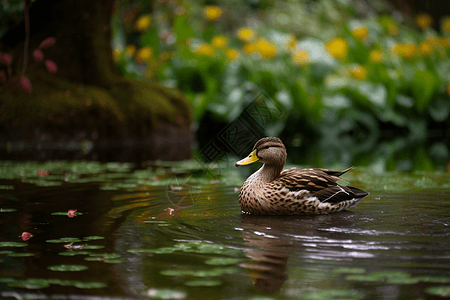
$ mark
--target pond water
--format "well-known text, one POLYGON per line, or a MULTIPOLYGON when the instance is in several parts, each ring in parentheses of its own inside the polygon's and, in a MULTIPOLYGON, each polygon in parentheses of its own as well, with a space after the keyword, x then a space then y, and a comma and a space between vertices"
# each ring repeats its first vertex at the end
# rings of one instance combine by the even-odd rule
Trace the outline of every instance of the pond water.
POLYGON ((194 162, 174 163, 156 163, 137 167, 131 164, 84 162, 16 162, 2 161, 0 167, 0 298, 5 299, 149 299, 418 299, 439 299, 450 296, 450 177, 449 173, 419 172, 405 174, 393 172, 376 175, 365 169, 357 169, 343 177, 354 185, 372 193, 357 206, 343 213, 313 216, 256 216, 242 215, 239 208, 237 190, 247 174, 235 169, 223 170, 205 169, 194 162))

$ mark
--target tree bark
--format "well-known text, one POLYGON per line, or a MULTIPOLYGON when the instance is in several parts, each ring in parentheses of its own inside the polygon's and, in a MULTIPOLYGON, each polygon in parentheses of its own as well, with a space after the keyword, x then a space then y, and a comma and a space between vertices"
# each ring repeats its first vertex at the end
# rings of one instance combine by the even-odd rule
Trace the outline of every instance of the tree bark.
MULTIPOLYGON (((111 20, 115 0, 37 0, 30 6, 30 39, 28 55, 30 60, 24 75, 31 81, 32 91, 29 96, 19 87, 17 79, 15 86, 0 85, 0 148, 2 140, 26 139, 27 134, 31 134, 34 139, 43 139, 42 131, 46 138, 54 141, 60 136, 79 135, 81 129, 83 137, 92 136, 97 139, 113 139, 145 137, 158 131, 181 132, 190 136, 191 113, 189 105, 181 93, 161 86, 150 79, 142 81, 132 80, 123 77, 114 64, 111 46, 111 20), (42 49, 46 59, 56 62, 59 71, 55 74, 49 74, 46 70, 44 64, 33 61, 31 53, 48 37, 56 37, 56 44, 48 49, 42 49)), ((25 28, 23 24, 9 30, 0 41, 0 51, 12 54, 14 75, 20 76, 23 63, 23 48, 25 36, 25 28)))

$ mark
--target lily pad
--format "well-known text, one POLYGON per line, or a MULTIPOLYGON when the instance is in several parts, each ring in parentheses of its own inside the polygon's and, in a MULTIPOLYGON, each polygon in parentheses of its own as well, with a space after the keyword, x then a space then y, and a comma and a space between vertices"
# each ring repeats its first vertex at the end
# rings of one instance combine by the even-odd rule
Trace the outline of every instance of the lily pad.
POLYGON ((360 299, 362 295, 358 292, 353 290, 345 289, 324 289, 326 290, 322 290, 312 293, 310 293, 302 295, 302 299, 309 300, 333 299, 360 299))
POLYGON ((439 296, 444 297, 449 297, 450 295, 450 286, 436 286, 432 287, 429 287, 425 289, 425 292, 430 294, 439 296))
POLYGON ((25 280, 16 280, 8 283, 8 286, 17 288, 34 289, 39 289, 46 288, 50 286, 48 280, 42 279, 27 279, 25 280))
POLYGON ((75 280, 71 280, 53 279, 48 279, 49 283, 52 284, 56 284, 62 286, 75 286, 76 282, 77 283, 79 282, 75 280))
POLYGON ((0 251, 0 255, 4 255, 12 253, 15 253, 13 251, 3 250, 5 251, 0 251))
POLYGON ((198 286, 209 287, 221 285, 223 283, 219 280, 210 280, 207 279, 203 280, 193 280, 187 281, 186 280, 185 285, 192 286, 198 286))
POLYGON ((12 253, 8 254, 8 256, 13 257, 28 257, 35 256, 35 254, 33 253, 12 253))
POLYGON ((339 267, 341 268, 336 268, 332 270, 332 272, 337 273, 342 273, 357 274, 361 274, 365 273, 366 270, 363 268, 357 268, 339 267))
POLYGON ((70 237, 66 237, 64 238, 56 239, 46 240, 46 242, 51 243, 71 243, 79 242, 83 241, 78 238, 70 237))
POLYGON ((433 283, 450 283, 450 277, 440 276, 422 276, 424 277, 420 277, 420 281, 428 282, 433 283))
MULTIPOLYGON (((67 216, 68 214, 67 210, 66 212, 55 212, 51 213, 51 215, 58 216, 67 216)), ((76 214, 78 216, 83 215, 83 213, 77 211, 76 214)))
POLYGON ((231 265, 236 264, 241 261, 239 260, 241 259, 233 258, 224 258, 218 257, 216 258, 212 258, 205 261, 206 264, 213 265, 231 265))
POLYGON ((121 256, 120 254, 112 253, 91 253, 90 256, 92 257, 96 257, 106 259, 113 259, 120 258, 121 256))
POLYGON ((101 245, 85 245, 84 244, 83 249, 88 250, 92 250, 105 248, 105 246, 101 245))
POLYGON ((373 282, 379 282, 383 281, 383 278, 377 277, 379 276, 365 275, 348 275, 346 278, 346 280, 353 281, 373 282))
POLYGON ((0 190, 13 190, 14 188, 14 186, 12 185, 0 185, 0 190))
POLYGON ((162 276, 163 275, 170 276, 187 276, 204 277, 208 277, 219 276, 223 274, 231 274, 238 273, 239 269, 232 267, 228 267, 230 268, 218 268, 207 270, 201 270, 179 269, 169 269, 161 271, 162 276))
POLYGON ((83 240, 84 241, 100 240, 106 239, 104 238, 106 237, 98 236, 86 236, 88 237, 84 237, 83 240))
POLYGON ((6 213, 13 212, 17 211, 17 209, 7 208, 0 208, 0 213, 6 213))
POLYGON ((103 288, 107 287, 107 284, 102 282, 83 282, 77 281, 74 285, 75 287, 83 289, 101 288, 103 288))
POLYGON ((166 289, 161 289, 151 288, 146 292, 145 296, 146 296, 153 299, 184 299, 188 296, 187 295, 186 293, 178 290, 166 289))
POLYGON ((17 279, 9 277, 0 277, 0 283, 8 283, 12 282, 17 281, 17 279))
POLYGON ((152 253, 156 250, 152 249, 140 248, 137 248, 133 249, 128 249, 127 252, 134 253, 152 253))
POLYGON ((59 255, 64 256, 68 256, 85 255, 90 255, 91 253, 92 252, 84 251, 69 251, 65 252, 60 252, 59 255))
POLYGON ((81 265, 54 265, 56 266, 52 266, 48 267, 49 270, 56 271, 80 271, 87 270, 88 268, 87 266, 81 265))
POLYGON ((0 242, 0 247, 23 247, 28 245, 26 243, 14 242, 0 242))

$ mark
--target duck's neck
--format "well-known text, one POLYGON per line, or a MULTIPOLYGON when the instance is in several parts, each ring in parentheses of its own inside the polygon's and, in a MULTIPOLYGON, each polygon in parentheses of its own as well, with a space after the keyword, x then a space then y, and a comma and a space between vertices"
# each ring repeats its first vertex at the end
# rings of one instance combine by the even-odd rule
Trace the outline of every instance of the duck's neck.
POLYGON ((273 181, 274 180, 279 177, 281 170, 282 172, 283 166, 283 165, 264 164, 260 170, 258 171, 259 173, 259 177, 262 181, 269 182, 273 181))

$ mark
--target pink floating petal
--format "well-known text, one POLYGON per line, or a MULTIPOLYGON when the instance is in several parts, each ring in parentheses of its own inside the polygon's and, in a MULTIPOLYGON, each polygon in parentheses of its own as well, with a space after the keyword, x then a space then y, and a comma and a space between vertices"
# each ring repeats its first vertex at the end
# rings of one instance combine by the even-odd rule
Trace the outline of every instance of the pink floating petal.
POLYGON ((175 210, 174 209, 169 207, 169 208, 166 209, 166 211, 170 214, 168 215, 173 215, 173 214, 175 210))
POLYGON ((20 84, 22 88, 27 94, 31 94, 32 90, 32 87, 30 82, 28 78, 24 76, 23 75, 20 79, 20 84))
POLYGON ((47 176, 49 175, 49 171, 47 170, 38 170, 37 173, 38 176, 47 176))
POLYGON ((33 235, 31 233, 27 232, 23 232, 21 236, 20 236, 24 242, 25 241, 26 241, 33 237, 33 235))
POLYGON ((38 62, 42 62, 44 58, 44 54, 43 53, 40 49, 37 49, 33 51, 32 55, 35 61, 38 62))
POLYGON ((44 39, 40 44, 38 48, 43 49, 49 48, 49 47, 53 46, 56 42, 56 38, 52 37, 47 37, 49 38, 44 39))
POLYGON ((68 210, 68 214, 66 215, 70 218, 73 218, 77 216, 76 214, 77 210, 78 209, 74 209, 72 210, 68 210))
POLYGON ((48 59, 44 62, 46 68, 49 73, 53 74, 57 73, 58 69, 57 65, 52 61, 48 59))

